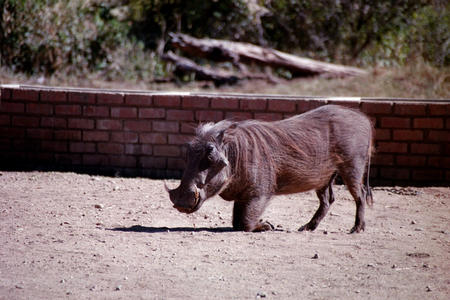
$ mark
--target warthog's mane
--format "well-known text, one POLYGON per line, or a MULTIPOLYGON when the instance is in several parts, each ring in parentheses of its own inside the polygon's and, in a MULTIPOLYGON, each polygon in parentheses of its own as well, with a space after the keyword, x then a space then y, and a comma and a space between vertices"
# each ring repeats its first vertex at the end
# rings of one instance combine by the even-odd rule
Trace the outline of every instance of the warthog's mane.
POLYGON ((260 170, 262 166, 267 175, 275 176, 276 170, 275 168, 280 165, 278 162, 286 158, 284 154, 286 149, 299 153, 303 152, 292 136, 292 132, 288 132, 276 124, 279 122, 270 122, 255 120, 249 120, 237 122, 228 120, 224 120, 217 123, 207 123, 198 127, 196 132, 198 141, 216 141, 225 153, 231 165, 233 174, 237 173, 241 174, 250 172, 260 170), (284 151, 279 151, 282 147, 284 151))

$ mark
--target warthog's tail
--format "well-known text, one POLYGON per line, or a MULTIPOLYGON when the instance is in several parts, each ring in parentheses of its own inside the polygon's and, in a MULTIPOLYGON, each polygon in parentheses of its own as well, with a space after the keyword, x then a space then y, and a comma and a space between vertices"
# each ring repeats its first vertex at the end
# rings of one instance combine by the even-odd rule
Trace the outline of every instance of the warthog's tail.
POLYGON ((373 150, 372 141, 372 137, 371 137, 368 148, 368 160, 366 168, 366 174, 365 193, 366 202, 371 208, 373 205, 373 200, 372 191, 369 184, 370 170, 371 158, 373 150))

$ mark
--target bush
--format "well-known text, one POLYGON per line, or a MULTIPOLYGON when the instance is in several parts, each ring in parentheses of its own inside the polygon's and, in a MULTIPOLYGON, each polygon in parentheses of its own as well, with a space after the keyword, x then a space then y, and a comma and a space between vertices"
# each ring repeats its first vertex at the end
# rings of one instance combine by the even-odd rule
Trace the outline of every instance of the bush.
POLYGON ((183 32, 200 38, 207 37, 249 42, 300 54, 323 60, 363 65, 394 65, 407 63, 410 57, 417 56, 440 67, 449 65, 450 25, 450 4, 442 0, 339 0, 309 0, 301 1, 283 0, 273 1, 251 0, 115 0, 111 1, 89 0, 62 1, 58 0, 0 0, 0 61, 2 68, 31 75, 38 74, 49 76, 57 72, 81 77, 88 73, 97 73, 109 80, 149 80, 166 74, 166 66, 158 56, 171 45, 167 44, 169 32, 183 32))
POLYGON ((110 62, 111 54, 127 40, 128 26, 114 18, 110 12, 110 7, 90 1, 51 1, 39 0, 33 1, 13 0, 0 1, 1 17, 1 64, 10 66, 14 70, 31 74, 42 73, 49 75, 58 70, 67 68, 72 72, 80 74, 104 68, 110 62))

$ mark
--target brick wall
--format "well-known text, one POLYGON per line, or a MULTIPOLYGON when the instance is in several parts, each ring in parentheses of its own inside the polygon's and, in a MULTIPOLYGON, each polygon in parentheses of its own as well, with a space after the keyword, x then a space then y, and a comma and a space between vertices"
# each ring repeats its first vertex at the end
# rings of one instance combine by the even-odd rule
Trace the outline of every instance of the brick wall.
POLYGON ((1 89, 0 116, 0 169, 36 168, 96 172, 119 173, 126 176, 179 177, 184 166, 184 144, 191 138, 195 127, 200 122, 217 121, 227 118, 277 120, 301 113, 322 105, 333 103, 358 108, 370 116, 376 127, 376 154, 373 159, 371 174, 373 183, 389 185, 450 185, 450 100, 425 101, 393 99, 284 97, 280 96, 165 93, 37 87, 4 85, 1 89))

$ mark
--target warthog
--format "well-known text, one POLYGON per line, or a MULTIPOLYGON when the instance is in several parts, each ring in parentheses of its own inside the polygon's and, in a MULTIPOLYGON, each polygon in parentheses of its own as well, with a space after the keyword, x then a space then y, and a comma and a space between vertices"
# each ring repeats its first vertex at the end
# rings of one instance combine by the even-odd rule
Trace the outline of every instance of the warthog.
POLYGON ((326 105, 303 114, 279 121, 271 122, 252 120, 237 122, 226 120, 201 125, 197 128, 195 137, 187 146, 187 165, 178 188, 171 190, 166 187, 175 208, 184 213, 192 213, 198 210, 206 199, 218 194, 225 200, 234 201, 232 225, 235 230, 262 231, 274 229, 271 224, 260 220, 262 214, 272 196, 315 190, 320 201, 320 205, 311 220, 298 230, 314 230, 326 214, 334 200, 332 185, 336 176, 340 175, 354 199, 356 206, 356 218, 351 233, 365 230, 364 212, 365 204, 373 203, 368 179, 372 146, 373 127, 368 118, 361 112, 335 105, 326 105))

